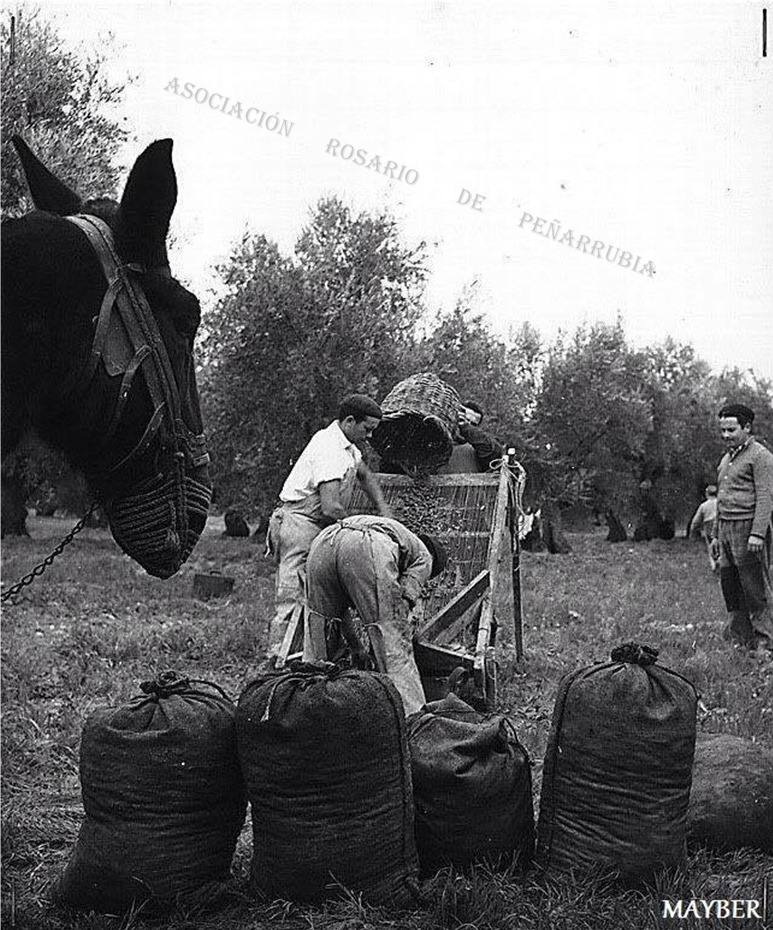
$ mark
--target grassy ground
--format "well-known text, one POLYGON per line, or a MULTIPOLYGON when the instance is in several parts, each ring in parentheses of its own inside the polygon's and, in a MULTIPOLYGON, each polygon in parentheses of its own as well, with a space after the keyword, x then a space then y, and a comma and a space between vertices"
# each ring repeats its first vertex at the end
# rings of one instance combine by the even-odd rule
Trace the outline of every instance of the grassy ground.
MULTIPOLYGON (((662 898, 760 898, 765 875, 773 877, 773 858, 745 850, 722 856, 693 851, 684 874, 669 876, 655 892, 625 892, 597 883, 540 885, 535 878, 478 871, 467 877, 443 871, 425 886, 425 907, 407 914, 367 909, 350 899, 317 910, 299 909, 285 902, 257 905, 240 895, 249 868, 250 834, 245 825, 234 862, 236 894, 216 912, 181 912, 159 921, 136 914, 119 918, 62 914, 46 903, 47 888, 68 859, 82 817, 77 766, 82 721, 96 706, 123 701, 137 693, 139 681, 170 666, 216 682, 236 698, 264 651, 274 575, 255 540, 222 539, 214 521, 188 564, 169 582, 151 579, 119 552, 105 531, 85 531, 52 568, 3 613, 2 666, 3 716, 3 926, 49 930, 127 930, 131 926, 244 930, 261 927, 379 930, 386 928, 546 928, 621 930, 669 925, 661 920, 662 898), (215 568, 237 579, 232 597, 203 603, 191 597, 193 573, 215 568)), ((683 540, 611 546, 597 533, 570 536, 575 552, 570 555, 525 554, 523 570, 526 660, 518 666, 506 644, 501 651, 500 706, 513 716, 520 736, 535 761, 535 783, 538 787, 554 696, 560 675, 582 665, 606 659, 612 646, 631 639, 659 647, 662 663, 692 679, 701 693, 699 729, 773 739, 773 664, 728 646, 721 638, 724 616, 716 581, 708 570, 703 546, 683 540)), ((31 518, 32 539, 6 540, 2 552, 3 578, 8 584, 46 554, 69 526, 66 520, 31 518)), ((693 926, 716 927, 725 925, 710 918, 693 926)))

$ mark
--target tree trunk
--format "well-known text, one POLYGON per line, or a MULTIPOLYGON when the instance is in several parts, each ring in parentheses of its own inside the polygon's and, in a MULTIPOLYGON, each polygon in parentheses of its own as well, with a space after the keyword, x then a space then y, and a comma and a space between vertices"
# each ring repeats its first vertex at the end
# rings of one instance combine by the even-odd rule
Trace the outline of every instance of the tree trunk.
POLYGON ((234 509, 225 510, 224 517, 225 530, 223 536, 240 538, 249 537, 250 530, 245 518, 240 512, 234 509))
MULTIPOLYGON (((107 516, 101 507, 97 507, 89 516, 85 524, 86 527, 91 529, 102 528, 108 528, 108 523, 107 516)), ((79 515, 82 517, 86 514, 86 510, 85 508, 83 512, 79 515)))
POLYGON ((253 533, 253 536, 258 537, 264 537, 267 535, 269 523, 269 516, 262 515, 259 519, 258 523, 253 533))
POLYGON ((564 533, 560 508, 555 503, 549 503, 542 507, 542 535, 548 552, 552 554, 566 554, 572 551, 571 546, 564 533))
POLYGON ((611 509, 606 512, 606 523, 609 531, 606 538, 609 541, 614 543, 627 541, 627 533, 625 528, 615 513, 611 509))
POLYGON ((665 516, 661 519, 658 531, 658 537, 663 540, 670 540, 674 538, 675 534, 675 522, 673 518, 669 516, 665 516))
POLYGON ((15 476, 7 476, 3 475, 1 483, 1 529, 0 534, 3 538, 7 536, 30 536, 26 526, 27 510, 25 504, 25 493, 20 479, 15 476))

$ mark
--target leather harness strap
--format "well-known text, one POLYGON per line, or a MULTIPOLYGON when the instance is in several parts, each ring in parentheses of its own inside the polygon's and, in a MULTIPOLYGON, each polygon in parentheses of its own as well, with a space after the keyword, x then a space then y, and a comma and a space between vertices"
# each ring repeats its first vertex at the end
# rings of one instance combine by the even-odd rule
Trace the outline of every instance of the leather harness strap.
MULTIPOLYGON (((107 446, 117 430, 134 376, 141 370, 153 405, 153 412, 141 438, 128 454, 102 472, 108 475, 125 466, 148 448, 166 416, 175 440, 176 454, 183 455, 179 450, 181 438, 186 454, 200 437, 193 436, 182 419, 180 395, 166 347, 144 292, 133 276, 146 270, 141 265, 123 264, 115 249, 112 232, 105 222, 91 215, 78 215, 65 218, 84 233, 99 258, 108 286, 101 304, 90 355, 85 367, 65 391, 68 396, 86 394, 100 362, 111 363, 123 375, 115 408, 100 443, 101 450, 107 446), (111 335, 118 346, 119 360, 111 359, 111 335)), ((193 464, 205 464, 208 457, 204 453, 193 464)))

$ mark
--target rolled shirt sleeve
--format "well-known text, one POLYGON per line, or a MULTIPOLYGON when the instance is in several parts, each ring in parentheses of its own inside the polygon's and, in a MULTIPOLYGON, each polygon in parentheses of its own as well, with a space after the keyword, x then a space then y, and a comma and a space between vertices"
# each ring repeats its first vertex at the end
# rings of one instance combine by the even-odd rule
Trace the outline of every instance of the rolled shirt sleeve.
POLYGON ((333 421, 328 427, 315 433, 291 470, 280 492, 280 499, 285 502, 296 502, 314 494, 318 494, 319 484, 335 480, 345 480, 354 474, 362 461, 362 456, 358 448, 345 437, 337 421, 333 421))

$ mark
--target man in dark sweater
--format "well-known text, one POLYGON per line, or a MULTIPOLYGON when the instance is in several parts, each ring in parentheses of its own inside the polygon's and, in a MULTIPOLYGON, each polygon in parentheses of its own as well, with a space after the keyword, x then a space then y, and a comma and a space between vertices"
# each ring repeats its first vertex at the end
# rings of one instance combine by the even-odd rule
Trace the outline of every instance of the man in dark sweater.
POLYGON ((719 424, 726 451, 718 466, 718 481, 716 535, 712 544, 712 555, 720 561, 720 582, 730 621, 725 633, 725 638, 738 641, 752 648, 760 646, 773 651, 773 596, 770 574, 773 504, 773 454, 752 435, 754 412, 744 404, 726 404, 719 412, 719 424))
POLYGON ((504 450, 502 445, 492 436, 480 427, 484 411, 475 403, 468 401, 463 404, 460 412, 457 426, 458 432, 455 438, 455 444, 449 462, 438 469, 438 474, 450 474, 484 472, 489 472, 492 464, 501 460, 504 450))

